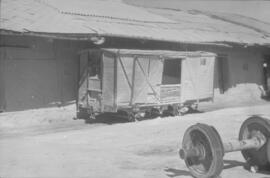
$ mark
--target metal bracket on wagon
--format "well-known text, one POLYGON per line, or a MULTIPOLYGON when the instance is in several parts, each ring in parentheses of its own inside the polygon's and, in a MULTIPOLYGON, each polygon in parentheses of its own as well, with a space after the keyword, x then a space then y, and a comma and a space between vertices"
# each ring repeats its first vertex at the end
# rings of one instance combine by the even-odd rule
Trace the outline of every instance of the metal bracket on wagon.
POLYGON ((251 171, 258 170, 265 170, 270 169, 270 120, 259 116, 252 116, 245 120, 240 128, 239 137, 237 140, 232 140, 226 143, 222 142, 222 140, 219 134, 214 127, 204 124, 199 123, 195 125, 190 126, 186 131, 184 135, 182 143, 182 147, 179 151, 180 158, 184 160, 192 175, 197 178, 202 178, 217 177, 221 172, 223 168, 223 158, 224 154, 230 152, 241 151, 243 156, 247 162, 249 167, 251 171))

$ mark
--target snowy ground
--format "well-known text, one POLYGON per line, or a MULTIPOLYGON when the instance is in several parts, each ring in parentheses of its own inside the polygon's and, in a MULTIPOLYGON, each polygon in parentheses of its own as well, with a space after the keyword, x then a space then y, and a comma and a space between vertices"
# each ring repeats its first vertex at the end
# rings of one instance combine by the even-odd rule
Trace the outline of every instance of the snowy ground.
MULTIPOLYGON (((179 159, 177 152, 180 146, 183 135, 186 129, 191 125, 200 122, 210 124, 216 127, 224 141, 237 137, 240 126, 245 119, 251 115, 258 114, 270 118, 270 104, 240 107, 223 109, 196 114, 191 114, 180 117, 174 117, 160 118, 132 123, 102 124, 86 124, 81 120, 70 120, 69 129, 55 129, 47 126, 48 130, 43 132, 36 126, 31 129, 25 127, 21 135, 17 135, 10 137, 4 134, 9 132, 6 126, 1 125, 1 132, 4 136, 0 137, 0 177, 51 177, 55 178, 72 177, 83 177, 104 178, 109 177, 130 178, 153 177, 157 178, 170 177, 191 177, 183 161, 179 159), (73 127, 71 123, 76 123, 73 127)), ((270 173, 268 172, 253 174, 243 168, 245 164, 244 160, 240 152, 228 153, 224 158, 224 169, 221 176, 225 178, 237 178, 241 177, 250 178, 270 178, 270 173)), ((70 109, 64 108, 60 108, 64 120, 64 110, 68 113, 70 109)), ((48 117, 49 109, 44 111, 44 116, 48 117)), ((14 126, 9 125, 10 129, 17 130, 14 126)), ((38 116, 37 111, 28 111, 34 113, 38 116)), ((51 125, 55 122, 52 117, 51 125)), ((9 113, 4 113, 6 117, 9 113)), ((0 115, 3 119, 3 113, 0 115)))

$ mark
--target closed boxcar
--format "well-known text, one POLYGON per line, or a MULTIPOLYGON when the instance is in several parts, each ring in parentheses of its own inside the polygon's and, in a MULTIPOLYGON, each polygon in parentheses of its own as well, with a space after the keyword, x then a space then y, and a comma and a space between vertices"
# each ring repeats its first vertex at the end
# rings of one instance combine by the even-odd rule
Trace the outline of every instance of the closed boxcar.
POLYGON ((92 49, 80 52, 80 57, 77 105, 77 113, 78 117, 94 117, 97 113, 112 112, 116 112, 124 114, 131 120, 147 115, 150 116, 162 114, 176 115, 186 111, 186 109, 192 105, 196 107, 199 102, 213 99, 214 64, 216 55, 212 53, 199 51, 188 52, 184 51, 146 50, 116 49, 92 49))

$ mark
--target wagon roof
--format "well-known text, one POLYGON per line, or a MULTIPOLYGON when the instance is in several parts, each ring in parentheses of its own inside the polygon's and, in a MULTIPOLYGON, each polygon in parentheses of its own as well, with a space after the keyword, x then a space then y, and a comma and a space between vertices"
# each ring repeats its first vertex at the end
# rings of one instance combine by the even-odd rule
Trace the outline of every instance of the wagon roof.
POLYGON ((208 52, 200 51, 180 51, 162 50, 144 50, 126 49, 112 49, 104 48, 101 50, 108 52, 116 54, 125 55, 129 55, 134 56, 138 55, 142 56, 158 56, 166 58, 180 58, 190 56, 215 56, 216 54, 208 52))

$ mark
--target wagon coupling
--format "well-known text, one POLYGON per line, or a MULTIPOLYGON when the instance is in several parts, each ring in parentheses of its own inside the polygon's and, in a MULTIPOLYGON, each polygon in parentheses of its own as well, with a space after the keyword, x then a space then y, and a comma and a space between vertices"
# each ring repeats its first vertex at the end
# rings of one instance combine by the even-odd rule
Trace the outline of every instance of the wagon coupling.
POLYGON ((204 124, 199 123, 195 125, 190 126, 186 131, 184 135, 182 143, 182 147, 179 151, 179 155, 181 159, 185 160, 186 166, 189 168, 190 172, 194 177, 201 178, 217 177, 221 172, 223 168, 223 157, 225 153, 237 151, 241 151, 244 158, 250 165, 258 167, 260 169, 270 169, 270 120, 268 119, 257 116, 253 116, 244 121, 240 129, 239 136, 238 140, 233 140, 226 142, 222 142, 221 138, 219 134, 214 127, 204 124))

